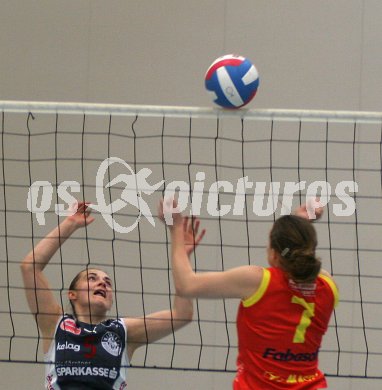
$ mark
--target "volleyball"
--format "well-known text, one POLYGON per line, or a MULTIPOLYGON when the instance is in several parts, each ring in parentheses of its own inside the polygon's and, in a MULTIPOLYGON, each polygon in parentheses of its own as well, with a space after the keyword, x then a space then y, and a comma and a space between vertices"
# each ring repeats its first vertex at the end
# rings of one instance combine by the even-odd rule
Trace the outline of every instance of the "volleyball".
POLYGON ((205 75, 205 88, 213 94, 214 102, 222 107, 227 108, 234 109, 242 107, 247 104, 255 97, 259 84, 259 77, 258 72, 253 63, 246 58, 242 56, 230 54, 217 58, 209 67, 205 75))

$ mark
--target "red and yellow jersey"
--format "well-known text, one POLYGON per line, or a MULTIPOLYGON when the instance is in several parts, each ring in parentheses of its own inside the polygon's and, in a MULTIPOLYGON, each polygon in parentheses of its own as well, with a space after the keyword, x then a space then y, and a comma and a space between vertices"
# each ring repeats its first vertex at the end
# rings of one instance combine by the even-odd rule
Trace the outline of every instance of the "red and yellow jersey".
POLYGON ((318 368, 318 354, 322 339, 328 327, 332 312, 338 301, 338 290, 332 279, 324 275, 320 274, 314 283, 304 284, 297 284, 288 278, 280 268, 272 267, 263 270, 263 277, 259 289, 249 298, 240 303, 237 318, 238 342, 237 374, 233 386, 234 390, 256 390, 277 389, 310 390, 328 387, 324 375, 318 368))

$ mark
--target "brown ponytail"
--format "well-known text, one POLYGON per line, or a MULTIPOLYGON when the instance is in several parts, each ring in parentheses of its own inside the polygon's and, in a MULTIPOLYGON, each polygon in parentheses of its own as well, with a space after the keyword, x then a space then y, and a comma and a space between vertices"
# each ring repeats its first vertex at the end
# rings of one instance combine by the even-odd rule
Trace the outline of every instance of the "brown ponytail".
POLYGON ((307 219, 291 215, 287 215, 276 220, 270 234, 270 246, 280 254, 280 267, 287 273, 290 278, 299 283, 308 283, 314 281, 320 272, 321 266, 321 261, 316 257, 315 252, 317 244, 317 239, 316 232, 312 224, 307 219))

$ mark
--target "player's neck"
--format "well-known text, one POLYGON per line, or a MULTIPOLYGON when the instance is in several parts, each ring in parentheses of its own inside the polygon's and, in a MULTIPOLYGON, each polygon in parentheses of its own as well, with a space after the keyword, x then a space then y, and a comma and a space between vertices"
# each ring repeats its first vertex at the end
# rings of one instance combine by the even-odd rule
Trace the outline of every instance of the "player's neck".
POLYGON ((76 319, 81 322, 89 324, 97 324, 103 321, 107 318, 106 315, 106 313, 93 313, 89 314, 88 312, 86 313, 80 313, 76 312, 76 319))
POLYGON ((83 322, 83 323, 95 325, 105 320, 107 318, 104 316, 78 316, 77 319, 79 322, 83 322))

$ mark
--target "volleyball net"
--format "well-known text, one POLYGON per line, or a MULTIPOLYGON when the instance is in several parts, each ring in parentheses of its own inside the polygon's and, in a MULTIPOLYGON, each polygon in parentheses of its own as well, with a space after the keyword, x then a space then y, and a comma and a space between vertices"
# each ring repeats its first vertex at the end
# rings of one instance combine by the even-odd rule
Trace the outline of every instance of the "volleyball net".
MULTIPOLYGON (((192 257, 193 268, 198 272, 227 269, 244 264, 266 265, 266 248, 269 231, 275 218, 290 211, 310 197, 319 196, 326 204, 325 216, 315 224, 319 238, 318 252, 324 267, 333 274, 340 288, 340 304, 333 316, 320 353, 321 366, 327 375, 381 378, 382 352, 382 269, 380 262, 382 227, 381 173, 382 149, 382 113, 279 110, 243 110, 231 111, 203 108, 19 102, 0 102, 1 119, 0 180, 0 362, 43 362, 41 335, 27 306, 19 268, 20 262, 33 246, 61 221, 74 198, 93 202, 96 222, 74 235, 53 258, 45 270, 64 311, 67 307, 66 291, 74 275, 87 266, 103 268, 112 277, 115 290, 113 316, 142 316, 171 307, 174 292, 171 275, 169 237, 165 227, 157 218, 157 205, 164 194, 177 192, 184 212, 197 214, 208 232, 192 257)), ((167 338, 139 349, 133 359, 133 366, 194 370, 235 371, 237 343, 235 322, 238 300, 196 300, 194 322, 167 338)))

